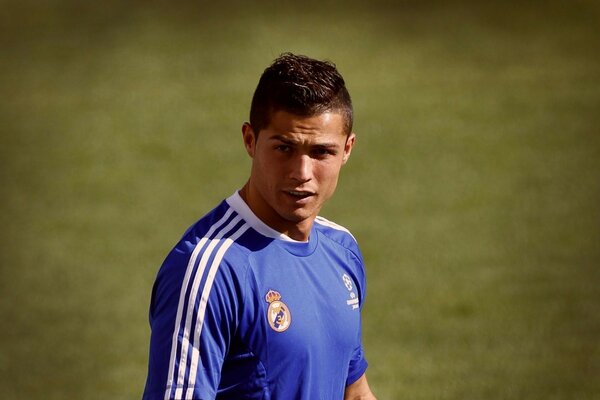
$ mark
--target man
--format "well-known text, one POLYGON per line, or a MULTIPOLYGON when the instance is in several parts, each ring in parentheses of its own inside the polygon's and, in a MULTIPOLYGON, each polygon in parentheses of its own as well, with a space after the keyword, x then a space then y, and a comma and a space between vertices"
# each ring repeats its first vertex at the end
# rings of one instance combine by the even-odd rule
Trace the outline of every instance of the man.
POLYGON ((307 399, 374 399, 365 376, 367 366, 361 341, 360 313, 365 295, 365 278, 361 254, 354 239, 346 229, 318 216, 321 207, 334 193, 341 167, 348 160, 355 142, 351 101, 343 80, 333 64, 287 53, 279 57, 262 75, 253 97, 249 122, 242 126, 243 143, 252 161, 250 176, 246 184, 191 227, 167 257, 157 276, 152 295, 150 317, 152 329, 149 366, 144 399, 307 399))

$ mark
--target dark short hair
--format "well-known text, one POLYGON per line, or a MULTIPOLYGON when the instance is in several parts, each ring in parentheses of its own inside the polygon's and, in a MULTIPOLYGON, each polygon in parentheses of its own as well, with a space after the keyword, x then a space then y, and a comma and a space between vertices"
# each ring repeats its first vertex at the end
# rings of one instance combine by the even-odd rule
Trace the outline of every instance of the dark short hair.
POLYGON ((353 110, 350 96, 345 86, 345 81, 332 62, 313 59, 302 55, 297 55, 290 53, 283 53, 263 72, 253 96, 250 111, 250 122, 256 134, 269 125, 272 114, 277 111, 284 111, 301 116, 312 116, 327 112, 339 112, 344 118, 345 132, 348 136, 352 132, 353 118, 353 110))

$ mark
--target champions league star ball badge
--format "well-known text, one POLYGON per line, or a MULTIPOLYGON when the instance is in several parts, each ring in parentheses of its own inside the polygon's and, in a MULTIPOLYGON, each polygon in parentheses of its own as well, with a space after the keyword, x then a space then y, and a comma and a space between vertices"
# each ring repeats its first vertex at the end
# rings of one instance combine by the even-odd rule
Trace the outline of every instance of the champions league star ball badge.
POLYGON ((265 296, 265 300, 270 304, 267 311, 267 319, 271 328, 277 332, 283 332, 288 329, 291 323, 291 314, 286 304, 281 301, 281 294, 278 292, 270 289, 265 296))

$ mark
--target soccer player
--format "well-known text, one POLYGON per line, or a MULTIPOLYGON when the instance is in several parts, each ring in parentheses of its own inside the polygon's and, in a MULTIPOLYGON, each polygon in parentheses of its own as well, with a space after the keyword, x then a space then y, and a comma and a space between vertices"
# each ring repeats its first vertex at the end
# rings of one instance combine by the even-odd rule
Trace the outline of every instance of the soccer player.
POLYGON ((240 399, 304 400, 374 399, 365 375, 367 365, 361 340, 361 311, 365 296, 365 276, 362 257, 354 237, 343 227, 318 216, 323 205, 334 193, 341 167, 347 162, 355 142, 351 100, 342 77, 332 63, 286 53, 277 58, 262 74, 251 103, 250 120, 242 125, 243 144, 252 161, 249 179, 244 186, 191 226, 167 257, 158 273, 153 289, 150 309, 151 337, 148 375, 144 395, 144 400, 173 399, 240 399))

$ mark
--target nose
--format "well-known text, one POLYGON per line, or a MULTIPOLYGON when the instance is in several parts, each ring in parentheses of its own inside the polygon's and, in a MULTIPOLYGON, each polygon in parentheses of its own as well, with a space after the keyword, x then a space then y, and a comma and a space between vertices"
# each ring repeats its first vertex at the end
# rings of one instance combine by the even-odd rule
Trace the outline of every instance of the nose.
POLYGON ((299 155, 292 160, 291 166, 290 177, 295 180, 299 182, 305 182, 309 181, 312 177, 312 160, 310 156, 303 154, 305 155, 299 155))

